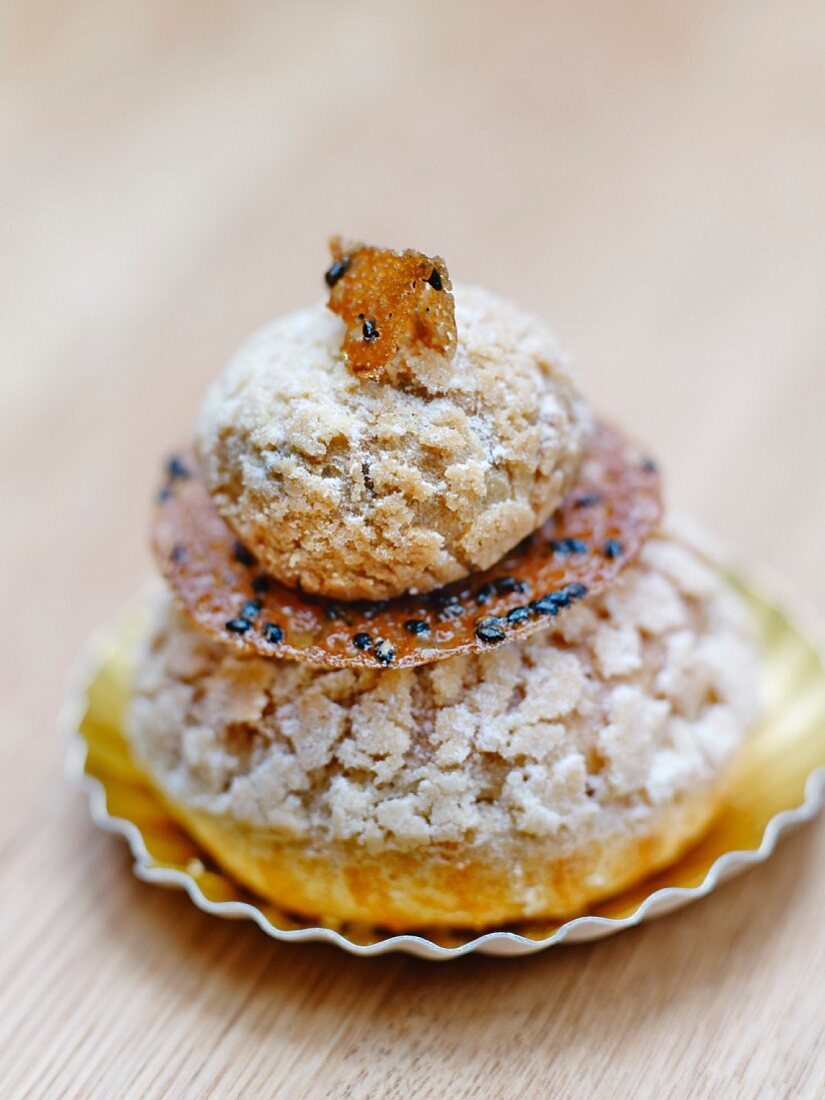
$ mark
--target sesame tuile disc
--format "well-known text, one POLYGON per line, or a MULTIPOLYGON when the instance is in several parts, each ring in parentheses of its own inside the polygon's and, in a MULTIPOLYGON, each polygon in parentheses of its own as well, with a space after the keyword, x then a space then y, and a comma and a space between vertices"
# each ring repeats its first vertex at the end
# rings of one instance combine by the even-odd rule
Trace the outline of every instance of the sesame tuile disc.
POLYGON ((452 285, 444 261, 439 257, 432 258, 413 250, 398 252, 358 243, 345 243, 337 236, 329 241, 333 262, 324 276, 330 291, 328 308, 342 318, 346 327, 342 349, 349 369, 359 377, 382 379, 414 374, 416 356, 430 352, 451 359, 455 352, 457 338, 452 285))
POLYGON ((248 653, 299 660, 319 666, 413 667, 471 651, 483 651, 533 632, 588 594, 594 595, 612 584, 622 569, 636 557, 661 517, 660 481, 655 465, 638 454, 613 428, 598 426, 574 488, 546 524, 487 570, 426 594, 401 596, 388 601, 337 602, 286 587, 264 572, 219 516, 191 455, 171 459, 154 522, 153 548, 161 570, 186 611, 207 634, 248 653))

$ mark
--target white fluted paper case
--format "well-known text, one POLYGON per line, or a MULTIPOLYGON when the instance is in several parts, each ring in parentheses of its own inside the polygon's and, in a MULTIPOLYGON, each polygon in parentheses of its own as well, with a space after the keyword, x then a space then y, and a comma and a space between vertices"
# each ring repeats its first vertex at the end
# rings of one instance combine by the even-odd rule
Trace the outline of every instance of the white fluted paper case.
POLYGON ((117 625, 90 642, 62 716, 69 744, 68 773, 89 795, 92 817, 99 826, 126 836, 134 858, 135 873, 145 881, 183 888, 197 907, 217 916, 250 918, 266 933, 279 941, 329 941, 357 955, 372 955, 398 950, 433 959, 452 958, 475 951, 500 957, 529 954, 557 944, 597 939, 673 910, 707 894, 740 870, 769 858, 784 831, 815 816, 825 799, 825 659, 812 631, 804 628, 784 604, 733 570, 729 577, 750 605, 761 635, 763 717, 740 758, 725 806, 706 837, 676 863, 649 880, 595 906, 587 914, 565 922, 533 922, 482 933, 432 928, 415 934, 395 934, 376 927, 343 923, 316 925, 254 897, 222 871, 172 819, 131 759, 123 731, 130 682, 130 652, 145 619, 140 603, 125 613, 117 625))

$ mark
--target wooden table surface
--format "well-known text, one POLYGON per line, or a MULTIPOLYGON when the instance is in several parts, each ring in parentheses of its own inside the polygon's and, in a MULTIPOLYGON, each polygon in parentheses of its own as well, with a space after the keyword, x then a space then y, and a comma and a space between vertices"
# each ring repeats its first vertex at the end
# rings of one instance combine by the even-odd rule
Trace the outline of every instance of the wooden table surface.
POLYGON ((250 926, 206 917, 180 895, 134 881, 124 843, 93 829, 82 797, 65 786, 55 721, 70 665, 87 632, 113 614, 151 569, 146 546, 147 509, 163 451, 188 438, 202 390, 247 330, 320 294, 327 236, 334 231, 444 254, 455 279, 488 285, 545 315, 574 353, 591 400, 647 442, 666 470, 669 499, 782 572, 813 609, 825 613, 823 415, 825 411, 825 6, 783 0, 592 3, 219 3, 23 0, 0 7, 1 512, 0 805, 0 1095, 5 1096, 570 1097, 812 1097, 825 1091, 825 829, 821 822, 791 837, 772 860, 691 909, 610 940, 509 962, 477 957, 439 966, 395 955, 363 962, 326 946, 279 946, 250 926))

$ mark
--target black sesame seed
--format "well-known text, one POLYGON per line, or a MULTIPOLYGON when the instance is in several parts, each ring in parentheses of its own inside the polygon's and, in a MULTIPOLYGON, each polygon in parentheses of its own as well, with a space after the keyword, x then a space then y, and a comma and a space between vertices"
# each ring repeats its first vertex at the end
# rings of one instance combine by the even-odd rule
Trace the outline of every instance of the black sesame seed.
POLYGON ((179 544, 173 547, 170 557, 173 562, 182 562, 186 557, 186 548, 179 544))
POLYGON ((442 589, 434 591, 430 597, 437 607, 441 608, 458 603, 458 598, 454 591, 447 591, 442 589))
POLYGON ((282 628, 278 625, 268 621, 263 628, 263 634, 266 641, 272 644, 278 644, 283 640, 284 634, 282 628))
POLYGON ((574 501, 574 506, 577 508, 585 508, 594 506, 600 503, 602 498, 599 493, 589 493, 581 496, 574 501))
POLYGON ((191 472, 188 468, 178 456, 172 456, 167 463, 167 474, 170 479, 187 479, 191 477, 191 472))
POLYGON ((440 292, 443 288, 443 282, 439 271, 434 267, 432 273, 426 281, 435 290, 440 292))
POLYGON ((431 594, 431 600, 438 609, 437 613, 439 620, 445 621, 459 617, 464 613, 464 607, 455 591, 438 590, 431 594))
POLYGON ((658 467, 655 461, 650 458, 646 458, 641 462, 641 467, 645 472, 653 474, 658 473, 658 467))
POLYGON ((485 583, 478 590, 476 594, 476 599, 477 603, 483 605, 494 595, 494 590, 493 585, 489 583, 485 583))
POLYGON ((262 602, 259 600, 252 600, 247 602, 242 609, 241 613, 241 617, 251 620, 257 616, 262 607, 262 602))
POLYGON ((464 608, 462 604, 455 599, 440 606, 437 612, 437 615, 440 621, 448 621, 452 619, 458 618, 464 613, 464 608))
POLYGON ((523 622, 527 620, 531 617, 531 611, 529 607, 525 606, 519 606, 510 610, 505 617, 507 621, 514 624, 523 622))
POLYGON ((248 619, 241 617, 229 620, 225 624, 225 626, 228 631, 238 634, 245 634, 251 627, 251 623, 248 619))
POLYGON ((376 340, 380 334, 375 322, 371 320, 365 320, 362 326, 362 332, 364 341, 370 343, 376 340))
POLYGON ((479 640, 487 644, 497 643, 505 640, 506 635, 502 627, 502 620, 498 618, 493 617, 482 621, 477 625, 475 633, 479 640))
POLYGON ((261 594, 267 592, 270 586, 271 580, 268 575, 263 573, 257 575, 252 579, 251 586, 254 592, 261 594))
POLYGON ((587 543, 582 540, 574 538, 564 538, 557 540, 551 540, 548 545, 551 552, 563 556, 567 556, 571 554, 584 554, 588 552, 588 548, 587 543))
POLYGON ((623 552, 623 547, 621 542, 617 539, 611 538, 604 543, 603 550, 604 556, 611 560, 622 556, 623 552))
POLYGON ((344 622, 349 622, 348 616, 345 610, 337 605, 331 604, 326 607, 325 614, 327 619, 331 621, 340 620, 344 622))
POLYGON ((395 652, 391 644, 388 640, 379 638, 376 642, 373 651, 376 657, 382 665, 388 665, 395 659, 395 652))
POLYGON ((556 616, 560 610, 567 607, 576 600, 584 597, 587 592, 586 586, 578 582, 574 582, 557 591, 546 595, 531 603, 530 607, 538 614, 556 616))
POLYGON ((350 265, 351 260, 349 256, 345 256, 341 260, 334 262, 325 273, 324 278, 326 283, 330 288, 334 287, 347 271, 350 265))
POLYGON ((372 638, 370 634, 365 632, 357 632, 352 638, 352 642, 356 649, 363 651, 369 649, 372 644, 372 638))
POLYGON ((545 615, 556 616, 561 608, 566 605, 558 599, 558 593, 551 593, 531 602, 530 607, 536 614, 545 615))
POLYGON ((504 595, 516 592, 521 593, 526 591, 527 587, 526 582, 511 576, 507 576, 496 579, 492 584, 496 595, 504 595))
POLYGON ((425 620, 419 619, 410 619, 405 622, 404 625, 405 630, 411 634, 416 635, 421 635, 430 632, 430 626, 425 620))
POLYGON ((383 600, 374 601, 364 610, 363 615, 367 620, 371 620, 384 611, 387 607, 387 601, 383 600))
POLYGON ((233 548, 233 557, 238 563, 249 566, 254 565, 257 559, 254 556, 240 541, 236 541, 233 548))
POLYGON ((164 503, 173 496, 173 492, 170 486, 165 486, 159 490, 157 494, 157 501, 160 503, 164 503))
POLYGON ((510 576, 504 576, 481 586, 476 593, 476 601, 480 604, 485 604, 494 596, 506 595, 514 592, 525 593, 528 589, 527 583, 523 580, 510 576))

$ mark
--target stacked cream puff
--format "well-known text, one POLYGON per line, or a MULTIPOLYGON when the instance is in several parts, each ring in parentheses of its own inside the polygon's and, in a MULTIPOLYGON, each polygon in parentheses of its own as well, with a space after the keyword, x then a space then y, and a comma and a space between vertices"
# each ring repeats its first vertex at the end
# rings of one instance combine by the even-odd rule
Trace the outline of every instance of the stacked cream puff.
MULTIPOLYGON (((197 605, 164 590, 137 658, 130 725, 133 752, 171 811, 220 865, 251 890, 290 911, 320 921, 359 920, 401 930, 436 924, 480 928, 536 918, 571 916, 672 861, 705 831, 723 800, 731 765, 757 714, 757 650, 745 609, 711 560, 659 523, 607 584, 568 586, 550 603, 530 591, 492 628, 477 627, 472 645, 395 668, 391 647, 362 630, 352 637, 352 661, 309 663, 295 648, 278 656, 279 624, 266 623, 273 646, 248 645, 258 607, 229 621, 226 637, 205 629, 197 605)), ((442 260, 334 242, 328 301, 275 322, 250 339, 207 394, 196 433, 197 466, 215 510, 260 576, 305 595, 347 622, 347 609, 432 593, 436 607, 444 585, 478 596, 474 576, 527 543, 569 503, 591 459, 594 419, 569 377, 556 342, 539 321, 482 290, 453 288, 442 260)), ((413 634, 438 629, 415 617, 405 624, 413 634)), ((615 537, 598 550, 612 559, 624 549, 615 537)), ((565 555, 575 540, 550 544, 565 555)))

